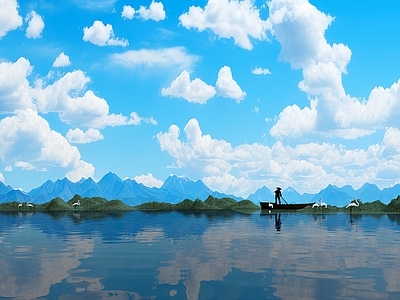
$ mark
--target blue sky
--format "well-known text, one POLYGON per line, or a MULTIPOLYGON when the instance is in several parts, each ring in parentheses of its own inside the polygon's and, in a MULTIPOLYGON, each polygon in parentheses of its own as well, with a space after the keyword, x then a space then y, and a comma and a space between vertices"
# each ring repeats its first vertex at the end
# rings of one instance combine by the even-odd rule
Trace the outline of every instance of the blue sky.
POLYGON ((317 192, 330 184, 341 186, 348 184, 357 189, 367 182, 377 184, 381 189, 400 182, 400 24, 397 20, 400 13, 400 4, 395 1, 300 0, 242 1, 227 0, 191 1, 118 1, 114 0, 30 1, 0 0, 0 182, 29 191, 49 179, 54 181, 66 177, 73 181, 89 177, 98 180, 110 171, 123 178, 132 178, 148 186, 159 186, 171 174, 186 176, 192 180, 200 179, 213 190, 246 197, 261 187, 291 186, 300 192, 317 192))

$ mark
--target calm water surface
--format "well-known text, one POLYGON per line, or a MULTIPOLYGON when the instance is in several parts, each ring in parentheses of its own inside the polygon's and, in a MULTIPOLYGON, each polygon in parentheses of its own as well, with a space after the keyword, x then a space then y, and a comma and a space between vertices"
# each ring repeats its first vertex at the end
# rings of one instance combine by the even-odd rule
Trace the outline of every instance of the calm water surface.
POLYGON ((0 214, 0 299, 206 299, 400 299, 400 215, 359 215, 337 214, 331 215, 285 214, 279 215, 254 213, 250 215, 226 212, 217 214, 189 213, 156 213, 130 212, 123 214, 98 214, 76 213, 52 215, 39 213, 0 214))

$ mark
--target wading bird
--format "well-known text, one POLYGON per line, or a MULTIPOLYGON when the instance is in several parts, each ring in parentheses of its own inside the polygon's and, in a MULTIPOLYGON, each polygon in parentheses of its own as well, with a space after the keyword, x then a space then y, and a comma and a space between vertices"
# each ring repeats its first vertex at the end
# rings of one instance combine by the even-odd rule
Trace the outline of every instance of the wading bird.
POLYGON ((353 207, 358 207, 359 205, 359 204, 357 197, 354 201, 356 202, 353 202, 353 201, 346 206, 346 208, 350 208, 350 212, 352 212, 353 207))
POLYGON ((314 203, 312 206, 312 208, 318 208, 319 206, 319 204, 318 203, 314 203))
POLYGON ((34 205, 28 202, 26 203, 26 207, 28 207, 32 208, 33 206, 34 205))
POLYGON ((71 205, 75 207, 80 205, 80 200, 78 199, 79 200, 71 205))

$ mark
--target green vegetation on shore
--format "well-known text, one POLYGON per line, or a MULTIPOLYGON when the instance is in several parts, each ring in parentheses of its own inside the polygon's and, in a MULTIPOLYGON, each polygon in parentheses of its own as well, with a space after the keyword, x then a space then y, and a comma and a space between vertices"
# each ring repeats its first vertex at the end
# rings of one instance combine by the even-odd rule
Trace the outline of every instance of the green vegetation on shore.
MULTIPOLYGON (((43 204, 35 204, 31 207, 27 206, 26 203, 21 204, 15 201, 0 204, 0 211, 52 211, 102 211, 104 212, 121 211, 119 212, 136 210, 145 211, 196 211, 219 210, 227 210, 247 213, 251 213, 261 209, 260 207, 249 200, 236 201, 230 198, 217 198, 210 196, 204 201, 198 199, 194 200, 185 199, 181 202, 174 204, 163 202, 149 202, 136 206, 131 206, 127 205, 120 200, 109 200, 99 197, 87 197, 83 198, 76 194, 74 197, 66 202, 60 198, 56 198, 43 204), (80 204, 74 206, 74 203, 80 204)), ((360 205, 351 210, 352 213, 375 213, 400 212, 400 195, 387 205, 378 200, 371 203, 363 203, 359 201, 360 205)), ((350 211, 350 208, 340 208, 328 205, 328 208, 321 207, 317 208, 307 207, 299 211, 306 213, 317 213, 326 212, 333 213, 343 211, 350 211)))

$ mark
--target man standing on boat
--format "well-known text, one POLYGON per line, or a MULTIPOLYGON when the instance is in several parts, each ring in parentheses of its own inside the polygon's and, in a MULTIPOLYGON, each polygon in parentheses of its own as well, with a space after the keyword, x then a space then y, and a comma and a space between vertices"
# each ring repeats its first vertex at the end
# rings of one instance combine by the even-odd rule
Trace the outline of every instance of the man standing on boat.
POLYGON ((274 193, 275 193, 275 204, 281 204, 281 200, 280 200, 282 196, 281 188, 280 187, 276 187, 276 189, 274 193))

